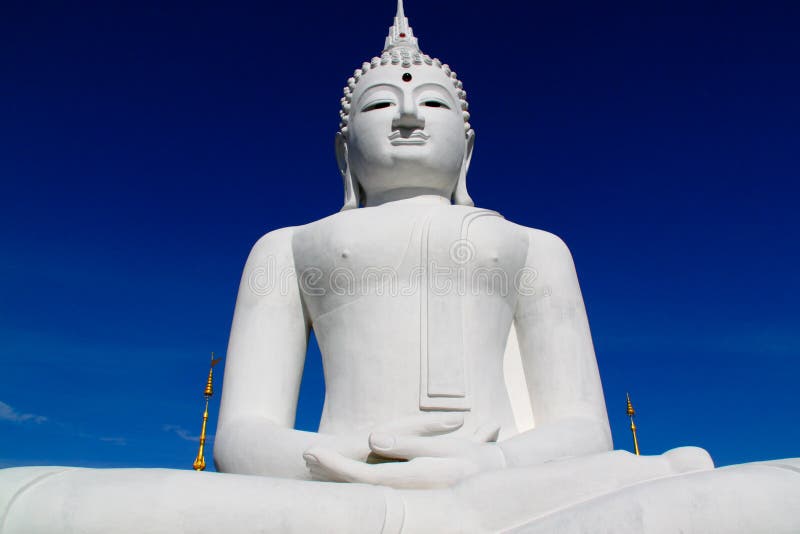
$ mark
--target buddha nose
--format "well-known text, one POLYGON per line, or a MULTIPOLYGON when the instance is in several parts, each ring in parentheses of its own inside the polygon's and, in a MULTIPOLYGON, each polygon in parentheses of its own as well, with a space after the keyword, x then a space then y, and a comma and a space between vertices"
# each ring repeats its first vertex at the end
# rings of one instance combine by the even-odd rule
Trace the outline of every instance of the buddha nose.
POLYGON ((411 95, 404 95, 398 110, 399 113, 394 118, 391 125, 393 130, 399 130, 406 129, 410 130, 419 129, 424 129, 426 120, 418 115, 418 107, 411 95))

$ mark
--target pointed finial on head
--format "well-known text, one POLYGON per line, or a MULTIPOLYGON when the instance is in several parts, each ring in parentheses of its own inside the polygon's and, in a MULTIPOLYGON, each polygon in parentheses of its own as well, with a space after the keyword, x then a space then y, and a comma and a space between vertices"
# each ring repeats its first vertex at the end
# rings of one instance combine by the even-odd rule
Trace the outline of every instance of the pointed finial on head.
POLYGON ((385 40, 384 52, 396 47, 402 47, 409 48, 416 51, 419 51, 417 39, 413 36, 413 31, 409 24, 404 12, 403 0, 398 0, 396 17, 394 19, 394 23, 390 28, 389 33, 385 40))

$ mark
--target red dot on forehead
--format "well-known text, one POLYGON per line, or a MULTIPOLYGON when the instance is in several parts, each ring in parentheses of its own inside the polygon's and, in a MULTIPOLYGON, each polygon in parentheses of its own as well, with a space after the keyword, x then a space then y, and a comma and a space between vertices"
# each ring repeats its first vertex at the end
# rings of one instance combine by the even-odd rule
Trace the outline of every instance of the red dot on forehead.
POLYGON ((402 79, 404 82, 408 82, 412 80, 412 75, 409 73, 407 72, 402 75, 402 79))

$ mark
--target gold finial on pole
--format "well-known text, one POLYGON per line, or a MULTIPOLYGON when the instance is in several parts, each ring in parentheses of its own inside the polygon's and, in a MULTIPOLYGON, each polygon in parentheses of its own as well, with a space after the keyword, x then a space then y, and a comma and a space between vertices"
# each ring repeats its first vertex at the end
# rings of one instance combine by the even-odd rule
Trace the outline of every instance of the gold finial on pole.
POLYGON ((204 471, 206 464, 204 457, 204 447, 206 439, 206 429, 208 417, 208 409, 209 401, 213 393, 213 367, 222 359, 220 358, 214 359, 214 352, 211 353, 211 364, 204 392, 205 404, 198 454, 193 464, 193 468, 197 471, 204 471))
POLYGON ((640 455, 639 447, 638 443, 636 426, 634 422, 634 418, 635 412, 631 402, 630 397, 628 393, 626 393, 627 401, 627 415, 630 419, 631 424, 630 428, 632 433, 634 447, 634 451, 636 455, 640 455))

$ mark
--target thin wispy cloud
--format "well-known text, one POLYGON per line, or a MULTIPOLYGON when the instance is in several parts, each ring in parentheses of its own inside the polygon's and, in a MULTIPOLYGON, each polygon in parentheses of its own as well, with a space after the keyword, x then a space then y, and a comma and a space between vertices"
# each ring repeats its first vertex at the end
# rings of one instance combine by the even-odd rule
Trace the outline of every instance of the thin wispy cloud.
POLYGON ((84 439, 98 441, 112 444, 120 446, 124 446, 127 445, 127 438, 116 436, 103 436, 91 433, 76 431, 72 428, 72 425, 62 423, 58 423, 58 426, 62 428, 67 432, 76 437, 84 439))
POLYGON ((16 410, 10 405, 4 402, 0 401, 0 421, 8 421, 16 423, 30 423, 41 424, 46 422, 50 425, 54 425, 62 430, 80 438, 90 439, 121 446, 127 445, 127 439, 123 437, 113 436, 100 436, 75 430, 71 424, 51 420, 46 416, 30 413, 23 413, 16 410))
POLYGON ((38 424, 44 423, 48 418, 41 415, 30 413, 22 413, 17 411, 9 405, 1 401, 0 402, 0 420, 22 423, 20 422, 32 422, 38 424))
MULTIPOLYGON (((200 437, 199 435, 195 436, 190 433, 189 431, 178 425, 165 424, 161 426, 163 431, 173 433, 182 439, 188 441, 195 442, 199 442, 200 437)), ((214 437, 213 435, 207 435, 206 438, 207 441, 212 441, 214 437)))

